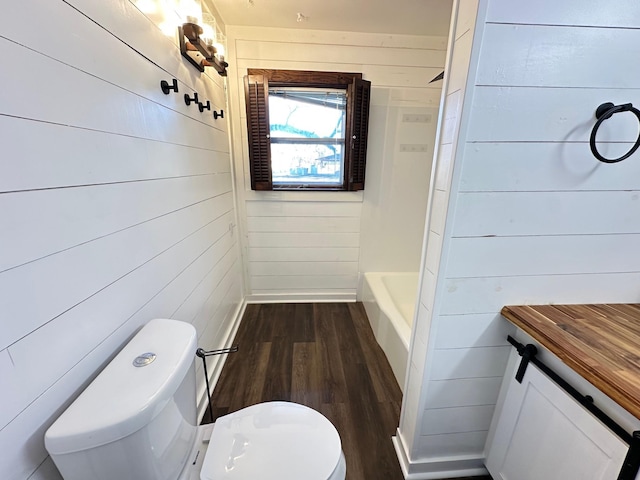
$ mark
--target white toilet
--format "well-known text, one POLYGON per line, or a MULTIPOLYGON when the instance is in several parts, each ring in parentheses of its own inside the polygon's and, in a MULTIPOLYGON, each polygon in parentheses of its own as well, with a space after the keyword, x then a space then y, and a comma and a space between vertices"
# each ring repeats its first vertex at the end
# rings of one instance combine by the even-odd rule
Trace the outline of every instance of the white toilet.
POLYGON ((255 405, 217 419, 214 425, 197 426, 195 369, 196 331, 192 325, 174 320, 156 319, 145 325, 46 432, 45 445, 65 480, 312 480, 345 480, 346 466, 338 432, 329 420, 313 409, 290 402, 269 402, 255 405))

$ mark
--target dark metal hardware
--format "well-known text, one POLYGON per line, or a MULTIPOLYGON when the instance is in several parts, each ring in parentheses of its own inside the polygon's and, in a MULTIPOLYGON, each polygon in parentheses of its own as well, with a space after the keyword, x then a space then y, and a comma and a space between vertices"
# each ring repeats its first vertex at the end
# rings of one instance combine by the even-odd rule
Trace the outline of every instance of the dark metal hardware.
POLYGON ((213 111, 213 117, 216 121, 219 118, 224 118, 224 111, 221 109, 219 113, 217 111, 213 111))
POLYGON ((530 344, 525 346, 520 349, 518 349, 518 353, 521 355, 522 359, 520 363, 519 367, 516 373, 515 379, 520 383, 522 383, 527 367, 532 358, 534 358, 537 353, 537 349, 534 345, 530 344))
POLYGON ((188 94, 184 94, 184 99, 187 106, 189 106, 192 102, 197 103, 199 103, 198 94, 196 93, 198 92, 194 93, 193 97, 189 97, 189 95, 188 94))
POLYGON ((612 117, 614 114, 627 111, 632 112, 640 123, 640 110, 636 109, 631 103, 623 104, 617 106, 610 102, 599 105, 595 114, 597 121, 592 130, 590 137, 590 146, 592 154, 600 161, 604 163, 617 163, 631 156, 640 146, 640 132, 635 143, 627 153, 616 159, 608 159, 604 157, 597 151, 596 140, 597 131, 604 121, 612 117))
POLYGON ((202 113, 205 109, 207 110, 211 110, 211 108, 210 101, 208 101, 207 100, 206 105, 201 102, 198 103, 198 107, 200 112, 202 113))
POLYGON ((164 94, 169 94, 172 89, 175 93, 178 93, 178 86, 177 79, 173 79, 171 86, 166 80, 163 80, 159 83, 161 84, 161 88, 164 94))
POLYGON ((211 399, 211 395, 206 361, 206 357, 211 356, 238 352, 239 347, 237 345, 227 348, 219 349, 207 351, 199 347, 196 351, 196 356, 202 358, 207 391, 208 399, 209 411, 211 420, 213 423, 213 411, 211 399))
POLYGON ((239 348, 238 346, 235 346, 227 348, 219 349, 208 351, 203 350, 205 349, 199 348, 197 349, 196 354, 198 357, 203 358, 210 356, 237 352, 239 348))
POLYGON ((524 362, 524 355, 528 353, 529 357, 527 363, 532 363, 548 377, 587 410, 591 413, 622 440, 630 446, 618 476, 616 480, 634 480, 640 470, 640 431, 634 431, 631 435, 621 426, 595 405, 592 397, 588 395, 583 395, 553 370, 536 357, 537 350, 535 346, 531 344, 525 346, 509 335, 507 339, 510 344, 516 348, 518 352, 523 358, 517 373, 516 380, 524 362))
POLYGON ((635 431, 632 436, 632 440, 618 477, 618 480, 634 480, 640 468, 640 431, 635 431))

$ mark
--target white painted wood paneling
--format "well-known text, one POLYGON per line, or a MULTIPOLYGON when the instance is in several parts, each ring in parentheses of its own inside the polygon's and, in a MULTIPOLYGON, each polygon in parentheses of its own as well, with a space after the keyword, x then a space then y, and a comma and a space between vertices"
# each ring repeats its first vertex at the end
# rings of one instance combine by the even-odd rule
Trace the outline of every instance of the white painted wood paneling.
POLYGON ((502 377, 481 377, 477 378, 468 378, 462 379, 442 380, 430 382, 428 391, 425 398, 428 406, 435 409, 462 406, 485 405, 493 405, 497 402, 498 392, 502 381, 502 377))
POLYGON ((287 276, 283 275, 277 276, 251 276, 251 286, 254 291, 274 290, 277 291, 292 291, 322 289, 355 289, 357 285, 357 275, 343 275, 334 274, 330 275, 301 275, 287 276))
POLYGON ((284 43, 268 41, 261 42, 242 40, 235 41, 237 59, 246 59, 277 60, 282 59, 302 63, 310 59, 319 62, 336 64, 357 62, 361 64, 376 65, 382 65, 391 67, 400 66, 407 66, 440 67, 444 61, 445 52, 441 50, 394 48, 384 48, 384 56, 380 54, 380 48, 369 48, 360 46, 354 47, 346 45, 333 45, 330 49, 325 45, 299 43, 300 48, 291 48, 291 43, 284 43))
MULTIPOLYGON (((467 141, 476 142, 540 142, 544 141, 563 142, 588 142, 592 128, 595 123, 595 110, 601 103, 612 102, 616 104, 629 103, 640 104, 640 89, 630 89, 550 88, 520 87, 493 87, 477 86, 474 91, 467 141), (523 114, 526 110, 526 128, 523 128, 523 114)), ((598 132, 598 142, 634 142, 638 135, 638 122, 636 117, 629 112, 614 116, 603 123, 598 132)), ((617 152, 626 153, 625 145, 618 145, 618 149, 607 154, 613 156, 617 152)), ((585 150, 585 158, 593 158, 589 150, 585 150)))
POLYGON ((76 247, 25 265, 20 268, 7 271, 0 275, 0 288, 6 292, 14 290, 16 295, 0 297, 0 309, 7 318, 22 318, 21 322, 12 323, 0 332, 0 348, 5 348, 57 316, 94 295, 107 286, 118 280, 200 229, 205 224, 214 220, 218 215, 210 211, 211 202, 199 203, 193 208, 179 211, 76 247), (68 283, 60 281, 57 275, 51 275, 46 272, 63 272, 72 280, 68 283))
MULTIPOLYGON (((459 187, 461 192, 479 191, 492 192, 570 191, 637 190, 640 176, 640 161, 626 161, 608 165, 601 163, 591 155, 588 143, 562 143, 558 142, 548 143, 516 142, 518 143, 468 143, 464 149, 465 161, 462 169, 459 187)), ((628 151, 632 145, 625 144, 620 147, 628 151)), ((604 153, 607 146, 601 144, 598 148, 604 153)))
POLYGON ((247 213, 248 217, 276 217, 280 216, 293 217, 308 217, 312 216, 327 217, 351 217, 355 219, 359 218, 362 206, 361 203, 351 202, 304 202, 300 201, 296 202, 289 202, 285 201, 279 202, 260 202, 252 201, 247 203, 247 213))
POLYGON ((236 39, 249 40, 261 39, 265 41, 273 41, 289 43, 299 43, 329 45, 336 43, 340 44, 364 47, 395 48, 430 49, 446 51, 447 37, 420 35, 404 35, 398 34, 382 35, 373 33, 328 31, 308 29, 286 29, 263 27, 247 27, 235 25, 229 26, 229 30, 236 39))
POLYGON ((352 262, 358 260, 359 250, 357 247, 349 248, 335 248, 320 247, 311 249, 305 248, 274 248, 254 247, 248 249, 249 260, 259 262, 303 262, 307 261, 332 262, 352 262))
POLYGON ((434 231, 430 231, 428 243, 426 248, 424 265, 427 270, 432 273, 437 273, 440 260, 440 256, 442 245, 442 236, 434 231))
POLYGON ((606 273, 627 273, 640 272, 640 254, 635 253, 635 247, 640 241, 640 234, 626 235, 613 235, 541 236, 509 237, 453 238, 450 242, 450 254, 447 271, 450 278, 505 276, 606 273))
POLYGON ((640 17, 640 6, 635 0, 617 0, 614 5, 596 0, 582 0, 579 4, 570 2, 556 2, 552 0, 539 0, 534 3, 523 0, 491 0, 488 4, 486 21, 504 23, 543 24, 577 26, 628 27, 637 28, 640 17))
POLYGON ((131 182, 107 185, 22 192, 0 196, 0 222, 6 230, 1 242, 0 259, 0 272, 5 270, 120 231, 157 218, 209 201, 208 205, 215 211, 225 212, 234 208, 231 193, 231 175, 225 175, 201 176, 145 182, 131 182), (100 223, 89 223, 84 221, 88 214, 100 218, 100 223), (218 194, 213 201, 214 192, 218 194))
POLYGON ((252 262, 252 275, 257 276, 290 275, 355 275, 358 271, 358 266, 357 262, 328 262, 324 261, 310 262, 301 261, 299 262, 252 262))
POLYGON ((247 217, 248 232, 303 232, 307 233, 327 231, 346 233, 352 232, 356 233, 360 231, 359 217, 298 217, 294 218, 288 217, 247 217))
POLYGON ((427 409, 422 418, 422 426, 421 430, 424 435, 433 435, 455 433, 460 433, 474 431, 485 431, 489 429, 492 416, 495 405, 480 405, 476 406, 449 407, 445 408, 427 409))
POLYGON ((438 348, 444 349, 451 348, 467 348, 508 345, 507 336, 513 332, 510 324, 503 319, 500 315, 494 314, 483 314, 481 315, 455 315, 439 319, 439 326, 436 337, 435 344, 438 348))
POLYGON ((444 119, 441 128, 440 144, 443 145, 451 144, 454 140, 459 124, 459 119, 461 110, 462 100, 461 96, 462 94, 460 90, 456 90, 447 94, 442 114, 444 119))
POLYGON ((630 273, 551 275, 507 277, 451 278, 445 281, 440 313, 447 315, 482 313, 498 313, 504 305, 530 304, 587 303, 640 303, 640 292, 638 288, 640 273, 630 273))
POLYGON ((465 34, 475 29, 475 25, 479 1, 477 0, 466 0, 464 5, 458 9, 454 36, 456 41, 460 39, 465 34))
POLYGON ((484 347, 453 349, 439 349, 435 351, 432 357, 431 380, 441 380, 471 378, 482 377, 495 377, 504 373, 509 351, 513 347, 507 346, 500 346, 498 347, 484 347))
POLYGON ((0 42, 0 55, 17 69, 27 68, 31 65, 38 64, 41 75, 49 79, 42 83, 39 76, 21 76, 11 75, 5 70, 1 78, 5 88, 0 93, 0 114, 20 117, 120 134, 212 149, 225 143, 227 139, 226 132, 222 132, 180 114, 119 87, 2 38, 0 42), (30 93, 19 98, 15 95, 16 90, 30 93), (82 102, 83 98, 91 98, 92 102, 82 102), (179 123, 187 128, 174 128, 179 123))
POLYGON ((454 49, 448 74, 449 74, 449 80, 447 86, 447 93, 450 94, 463 89, 466 84, 469 59, 469 53, 471 50, 473 39, 473 31, 468 30, 456 40, 456 48, 454 49))
POLYGON ((484 50, 480 61, 476 81, 477 85, 486 85, 558 87, 630 88, 638 88, 634 80, 640 73, 640 68, 634 60, 640 55, 640 29, 582 28, 555 26, 491 24, 485 28, 483 41, 492 45, 491 51, 484 50))
MULTIPOLYGON (((197 91, 219 108, 225 105, 224 80, 219 75, 199 74, 181 56, 178 47, 127 0, 102 3, 85 0, 58 2, 30 0, 5 6, 0 22, 0 56, 11 69, 2 69, 0 101, 0 141, 4 147, 0 163, 0 221, 4 232, 0 241, 0 309, 3 320, 0 345, 0 449, 0 478, 14 480, 56 480, 60 478, 44 448, 43 432, 140 326, 155 317, 176 317, 194 324, 207 349, 227 346, 243 296, 237 237, 231 227, 237 223, 233 203, 227 120, 215 120, 185 105, 181 93, 197 91), (159 86, 160 80, 179 80, 180 94, 162 95, 159 86), (35 27, 28 33, 14 19, 28 17, 35 27)), ((199 392, 205 380, 199 375, 199 392)))
POLYGON ((329 232, 298 233, 284 232, 286 233, 272 232, 257 232, 249 233, 248 240, 249 247, 272 248, 286 248, 290 247, 299 248, 332 247, 358 247, 359 243, 359 233, 335 233, 328 231, 329 232))
POLYGON ((428 458, 454 457, 463 457, 477 455, 477 452, 482 451, 486 437, 488 431, 477 431, 475 432, 456 433, 448 434, 419 436, 417 440, 416 449, 422 455, 428 458))
POLYGON ((27 190, 78 185, 90 185, 186 176, 230 172, 228 153, 125 136, 22 119, 0 116, 0 141, 6 150, 16 152, 14 156, 0 155, 0 168, 3 174, 0 178, 0 192, 27 190), (59 168, 66 164, 69 168, 59 168))
POLYGON ((457 237, 486 236, 555 235, 617 234, 640 233, 640 190, 634 191, 572 192, 504 192, 482 193, 459 193, 453 235, 457 237))

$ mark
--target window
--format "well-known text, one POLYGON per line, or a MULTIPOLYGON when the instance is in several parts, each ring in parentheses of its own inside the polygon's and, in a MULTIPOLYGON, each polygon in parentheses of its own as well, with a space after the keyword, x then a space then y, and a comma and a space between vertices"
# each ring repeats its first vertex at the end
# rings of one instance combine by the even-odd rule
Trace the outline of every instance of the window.
POLYGON ((362 74, 254 69, 249 69, 245 81, 245 87, 251 180, 252 190, 360 190, 364 188, 368 115, 370 94, 370 82, 361 79, 362 74))

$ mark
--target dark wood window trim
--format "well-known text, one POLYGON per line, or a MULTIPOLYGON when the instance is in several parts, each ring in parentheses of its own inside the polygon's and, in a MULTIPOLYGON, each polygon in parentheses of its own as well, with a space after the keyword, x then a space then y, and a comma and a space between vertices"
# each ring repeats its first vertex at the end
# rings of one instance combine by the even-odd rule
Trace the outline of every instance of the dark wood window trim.
POLYGON ((370 96, 371 83, 363 79, 360 73, 301 71, 297 70, 249 69, 244 77, 251 180, 251 189, 256 190, 344 190, 356 191, 364 189, 370 96), (334 88, 347 90, 347 115, 346 120, 343 182, 342 186, 308 185, 280 185, 274 186, 272 181, 268 107, 268 95, 269 87, 301 87, 334 88))

